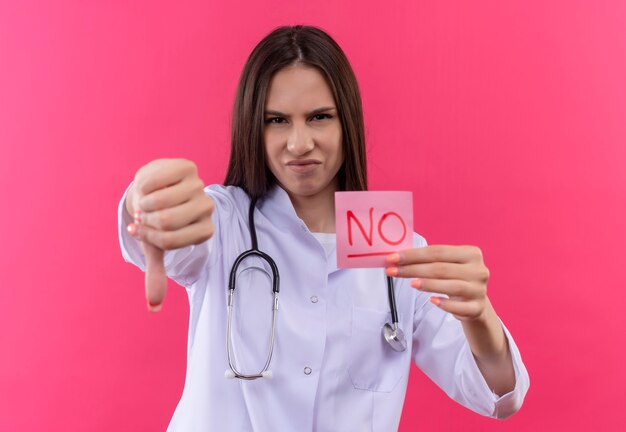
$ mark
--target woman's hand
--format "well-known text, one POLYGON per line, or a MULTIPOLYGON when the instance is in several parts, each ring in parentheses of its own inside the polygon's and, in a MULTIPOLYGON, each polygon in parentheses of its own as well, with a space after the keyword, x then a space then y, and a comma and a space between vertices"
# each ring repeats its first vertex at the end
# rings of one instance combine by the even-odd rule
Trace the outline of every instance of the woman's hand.
POLYGON ((182 159, 160 159, 151 162, 139 169, 126 199, 126 209, 134 219, 134 223, 127 225, 128 232, 141 242, 146 259, 146 275, 145 284, 148 309, 154 312, 160 310, 167 286, 167 279, 163 262, 164 251, 201 243, 212 237, 214 228, 211 217, 214 207, 213 201, 204 194, 204 184, 198 176, 196 165, 190 161, 182 159))
POLYGON ((499 395, 506 394, 515 387, 515 375, 508 343, 498 317, 486 294, 489 271, 484 263, 481 250, 474 246, 458 246, 434 245, 421 248, 409 249, 387 256, 387 276, 413 278, 411 286, 425 292, 448 295, 448 299, 435 296, 430 297, 430 301, 443 310, 452 314, 461 321, 467 339, 478 366, 489 387, 499 395))
POLYGON ((469 321, 483 317, 488 302, 486 293, 489 276, 489 271, 484 263, 481 249, 475 246, 461 246, 433 245, 420 248, 409 249, 388 256, 386 272, 388 276, 412 278, 411 285, 420 291, 448 295, 449 299, 432 296, 431 302, 446 311, 452 314, 461 321, 469 321))

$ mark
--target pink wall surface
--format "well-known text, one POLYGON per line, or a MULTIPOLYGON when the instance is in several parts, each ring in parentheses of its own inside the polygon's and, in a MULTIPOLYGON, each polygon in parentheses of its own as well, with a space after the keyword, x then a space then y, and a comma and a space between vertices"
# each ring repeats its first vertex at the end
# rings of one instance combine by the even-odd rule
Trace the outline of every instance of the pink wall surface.
POLYGON ((277 0, 272 2, 187 1, 0 1, 0 239, 0 431, 158 431, 166 428, 182 390, 185 371, 188 306, 186 291, 172 282, 163 312, 153 316, 146 311, 141 272, 122 261, 116 235, 116 205, 137 168, 155 158, 176 156, 195 160, 206 183, 222 181, 228 156, 230 111, 240 69, 254 44, 277 25, 302 23, 320 26, 336 38, 351 60, 362 88, 372 190, 413 190, 416 228, 432 244, 474 244, 481 247, 491 274, 489 293, 495 307, 515 337, 531 376, 531 388, 521 412, 505 422, 479 417, 453 402, 414 368, 401 422, 401 431, 551 431, 626 430, 624 403, 625 361, 626 116, 626 1, 424 1, 346 2, 277 0))

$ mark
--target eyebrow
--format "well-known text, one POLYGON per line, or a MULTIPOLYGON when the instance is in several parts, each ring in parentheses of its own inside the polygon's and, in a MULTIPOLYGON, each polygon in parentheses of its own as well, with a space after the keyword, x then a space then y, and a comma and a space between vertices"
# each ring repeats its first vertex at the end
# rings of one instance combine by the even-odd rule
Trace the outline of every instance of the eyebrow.
MULTIPOLYGON (((333 106, 327 106, 329 107, 324 107, 318 108, 306 114, 307 117, 337 109, 333 106)), ((288 117, 290 116, 286 114, 279 111, 271 110, 266 110, 264 114, 267 115, 272 115, 282 117, 288 117)))

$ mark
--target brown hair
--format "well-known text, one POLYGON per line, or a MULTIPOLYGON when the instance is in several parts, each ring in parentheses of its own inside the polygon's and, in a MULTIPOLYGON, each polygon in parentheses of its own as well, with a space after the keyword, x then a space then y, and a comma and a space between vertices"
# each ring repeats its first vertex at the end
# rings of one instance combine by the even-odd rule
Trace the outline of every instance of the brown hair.
POLYGON ((277 28, 259 42, 248 58, 241 75, 233 108, 230 160, 224 184, 238 186, 245 190, 252 199, 261 197, 277 182, 266 164, 263 137, 265 103, 270 82, 275 73, 286 67, 299 64, 317 68, 327 80, 333 94, 341 124, 344 161, 338 173, 339 189, 349 191, 367 190, 367 176, 363 117, 360 93, 355 75, 345 55, 339 46, 326 32, 314 27, 297 25, 277 28))

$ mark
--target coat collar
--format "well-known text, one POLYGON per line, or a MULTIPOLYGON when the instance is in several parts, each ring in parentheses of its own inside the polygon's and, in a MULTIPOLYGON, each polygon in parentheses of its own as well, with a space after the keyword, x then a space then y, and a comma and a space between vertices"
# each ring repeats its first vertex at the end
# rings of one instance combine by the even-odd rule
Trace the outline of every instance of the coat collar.
MULTIPOLYGON (((290 232, 298 236, 307 236, 314 245, 325 255, 323 248, 313 236, 304 222, 297 214, 289 196, 285 190, 278 185, 274 185, 272 188, 256 206, 264 218, 268 219, 271 223, 282 230, 290 232)), ((327 270, 329 274, 339 269, 337 267, 336 249, 327 259, 327 270)))
POLYGON ((264 216, 281 228, 289 228, 294 225, 301 229, 302 226, 306 227, 306 226, 296 213, 290 198, 285 190, 278 185, 274 185, 270 190, 257 205, 257 207, 264 216))

